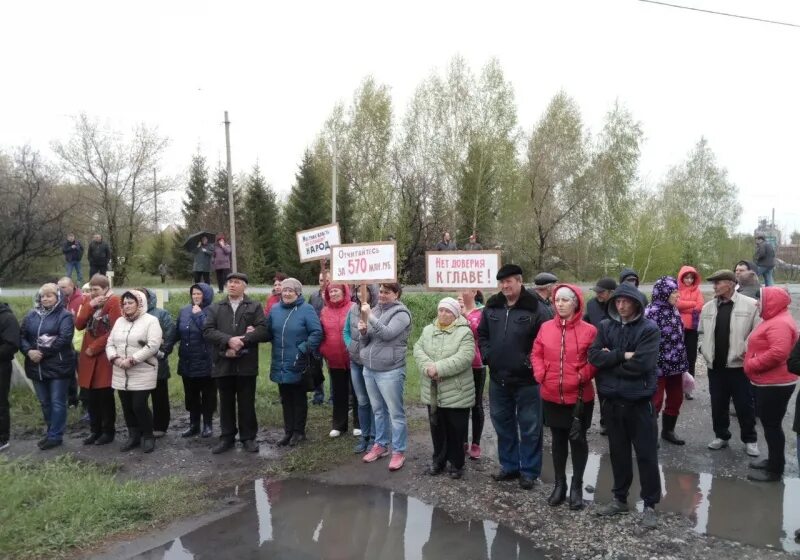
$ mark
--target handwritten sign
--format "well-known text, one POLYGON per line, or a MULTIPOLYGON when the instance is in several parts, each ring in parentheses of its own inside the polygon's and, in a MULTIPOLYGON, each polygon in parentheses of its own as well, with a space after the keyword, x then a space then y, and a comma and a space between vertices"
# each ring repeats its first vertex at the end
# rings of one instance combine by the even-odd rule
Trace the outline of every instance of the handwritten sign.
POLYGON ((330 251, 332 247, 341 243, 340 236, 340 232, 338 223, 328 225, 320 226, 316 228, 296 232, 296 235, 299 257, 301 263, 330 258, 330 251))
POLYGON ((500 253, 496 251, 428 251, 426 255, 426 287, 430 290, 463 289, 495 290, 498 284, 496 275, 500 266, 500 253))
POLYGON ((332 282, 363 283, 397 282, 396 245, 394 241, 384 242, 364 243, 341 245, 332 247, 330 268, 332 275, 332 282))

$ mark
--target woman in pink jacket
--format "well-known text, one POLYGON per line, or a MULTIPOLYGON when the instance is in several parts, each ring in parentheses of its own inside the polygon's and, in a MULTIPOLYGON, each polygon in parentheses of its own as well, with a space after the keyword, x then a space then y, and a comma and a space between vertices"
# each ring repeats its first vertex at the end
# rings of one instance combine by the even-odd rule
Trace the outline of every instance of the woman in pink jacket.
POLYGON ((576 286, 562 284, 555 287, 553 300, 556 316, 542 325, 534 342, 531 358, 535 379, 541 386, 540 390, 543 403, 544 422, 551 430, 555 486, 548 500, 549 505, 556 506, 565 501, 567 495, 566 472, 566 460, 571 449, 573 472, 569 495, 569 506, 573 511, 583 508, 583 493, 582 488, 583 474, 588 457, 588 444, 586 440, 586 432, 591 424, 594 396, 592 380, 597 369, 586 361, 588 350, 598 332, 594 326, 582 320, 584 305, 582 291, 576 286), (580 428, 577 433, 570 433, 578 399, 584 402, 579 416, 580 428))
MULTIPOLYGON (((704 304, 704 299, 700 289, 701 277, 695 268, 690 266, 682 266, 678 275, 678 286, 679 298, 676 304, 682 320, 684 329, 684 341, 689 367, 688 371, 693 377, 695 374, 695 365, 697 360, 698 340, 698 329, 700 313, 704 304)), ((686 393, 686 399, 692 400, 692 396, 686 393)))
POLYGON ((760 313, 763 320, 752 332, 748 339, 744 365, 745 372, 754 387, 757 416, 761 422, 768 448, 768 458, 755 460, 750 463, 751 470, 747 479, 764 482, 776 482, 781 480, 785 464, 785 437, 781 426, 798 377, 787 369, 787 361, 798 338, 797 326, 788 309, 792 299, 785 289, 777 287, 766 287, 761 289, 760 313))

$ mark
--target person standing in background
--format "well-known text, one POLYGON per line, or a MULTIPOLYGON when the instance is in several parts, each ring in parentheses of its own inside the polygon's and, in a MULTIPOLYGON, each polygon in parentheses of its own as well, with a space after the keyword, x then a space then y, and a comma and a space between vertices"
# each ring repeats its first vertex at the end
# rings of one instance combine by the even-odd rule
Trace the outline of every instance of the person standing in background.
POLYGON ((768 242, 763 234, 757 234, 755 240, 756 244, 756 248, 753 259, 755 261, 757 273, 763 277, 765 286, 774 286, 773 270, 775 266, 775 250, 771 243, 768 242))
POLYGON ((81 262, 83 255, 83 246, 76 238, 74 233, 69 233, 66 240, 62 245, 62 250, 65 260, 65 276, 71 278, 73 270, 76 272, 77 282, 83 284, 83 278, 81 268, 81 262))
POLYGON ((223 293, 223 291, 227 276, 231 271, 231 255, 232 251, 231 246, 227 244, 223 234, 218 234, 212 255, 211 265, 215 272, 218 285, 218 293, 223 293))
POLYGON ((107 275, 108 265, 112 257, 110 247, 102 238, 101 234, 95 233, 89 245, 88 252, 88 258, 90 269, 90 279, 96 274, 107 275))

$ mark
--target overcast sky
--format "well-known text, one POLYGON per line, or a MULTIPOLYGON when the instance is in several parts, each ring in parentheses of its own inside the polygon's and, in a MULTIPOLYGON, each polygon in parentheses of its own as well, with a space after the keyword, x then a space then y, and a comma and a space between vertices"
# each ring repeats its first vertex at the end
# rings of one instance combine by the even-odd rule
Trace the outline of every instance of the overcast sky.
MULTIPOLYGON (((164 174, 184 174, 198 145, 212 168, 225 157, 223 111, 230 111, 234 173, 248 171, 257 160, 269 182, 282 194, 289 190, 303 152, 313 141, 337 101, 347 101, 367 74, 390 86, 398 122, 416 86, 433 71, 442 69, 456 53, 465 57, 476 74, 490 57, 497 57, 515 89, 520 126, 528 133, 559 88, 576 98, 587 126, 598 131, 605 113, 617 98, 642 122, 646 137, 640 167, 641 180, 652 186, 704 136, 738 188, 743 209, 739 230, 752 231, 758 218, 776 208, 776 223, 788 232, 800 228, 800 192, 797 167, 800 124, 800 29, 665 7, 633 0, 564 0, 544 2, 344 1, 337 2, 59 1, 4 2, 0 48, 5 55, 0 108, 0 148, 30 143, 50 156, 49 142, 69 137, 72 115, 84 111, 126 131, 138 120, 156 126, 172 140, 163 164, 164 174)), ((796 0, 668 0, 678 4, 800 24, 800 3, 796 0)))

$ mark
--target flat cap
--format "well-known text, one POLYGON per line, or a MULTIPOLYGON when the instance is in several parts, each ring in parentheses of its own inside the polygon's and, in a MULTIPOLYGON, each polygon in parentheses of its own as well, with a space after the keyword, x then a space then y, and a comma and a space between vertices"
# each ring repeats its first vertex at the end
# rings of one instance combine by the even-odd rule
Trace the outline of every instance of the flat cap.
POLYGON ((728 280, 736 283, 736 277, 733 271, 726 269, 722 269, 717 271, 706 279, 711 282, 715 281, 728 280))
POLYGON ((232 279, 238 279, 242 281, 247 284, 249 281, 248 277, 245 273, 237 272, 232 272, 226 276, 226 281, 228 281, 232 279))
POLYGON ((618 287, 616 282, 613 278, 605 277, 598 280, 595 286, 591 289, 595 292, 610 291, 614 291, 618 287))
POLYGON ((501 280, 508 277, 516 275, 523 275, 523 271, 521 267, 515 264, 506 264, 501 267, 498 271, 496 275, 496 280, 501 280))
POLYGON ((556 283, 558 282, 558 278, 553 274, 548 272, 540 272, 535 276, 533 281, 536 286, 545 286, 556 283))

